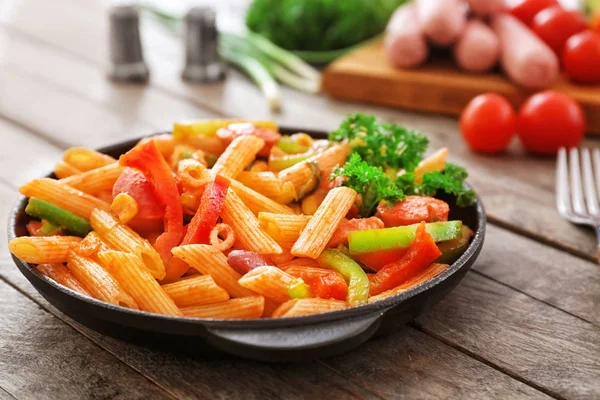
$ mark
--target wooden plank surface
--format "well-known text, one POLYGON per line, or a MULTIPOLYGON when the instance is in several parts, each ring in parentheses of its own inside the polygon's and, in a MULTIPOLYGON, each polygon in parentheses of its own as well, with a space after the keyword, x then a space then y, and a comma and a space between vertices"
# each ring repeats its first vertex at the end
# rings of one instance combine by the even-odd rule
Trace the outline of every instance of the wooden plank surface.
MULTIPOLYGON (((517 108, 534 92, 513 83, 501 72, 481 74, 473 74, 462 71, 458 68, 449 55, 432 56, 427 63, 417 69, 403 69, 395 68, 388 62, 382 42, 375 42, 357 49, 331 63, 324 72, 322 88, 326 93, 341 99, 365 102, 413 110, 458 115, 473 97, 484 92, 497 92, 507 97, 517 108)), ((561 77, 551 88, 568 94, 580 103, 586 114, 589 132, 600 134, 600 86, 587 86, 574 84, 561 77)))

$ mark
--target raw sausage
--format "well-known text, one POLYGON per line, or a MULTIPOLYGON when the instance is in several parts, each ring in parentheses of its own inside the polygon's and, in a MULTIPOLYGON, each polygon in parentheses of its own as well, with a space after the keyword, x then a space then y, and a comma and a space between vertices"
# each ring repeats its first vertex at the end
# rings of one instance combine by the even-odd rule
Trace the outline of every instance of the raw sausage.
POLYGON ((551 85, 558 76, 559 72, 559 62, 554 52, 526 26, 521 22, 509 14, 499 14, 492 19, 492 27, 498 36, 501 48, 501 62, 505 71, 513 81, 526 87, 533 88, 545 88, 551 85))
POLYGON ((491 28, 480 20, 472 20, 468 22, 464 32, 454 48, 454 56, 459 66, 463 69, 472 72, 484 72, 492 68, 498 61, 500 54, 500 45, 498 37, 491 28))
POLYGON ((425 34, 434 44, 441 46, 448 46, 454 43, 461 35, 465 27, 467 19, 467 8, 465 3, 461 0, 416 0, 416 5, 419 19, 425 34))
POLYGON ((491 16, 500 12, 504 9, 504 0, 468 0, 467 1, 472 12, 478 16, 483 17, 491 16))
POLYGON ((417 17, 416 7, 412 4, 407 4, 397 9, 391 17, 386 29, 384 43, 388 58, 394 66, 402 68, 410 68, 417 67, 426 61, 429 53, 428 45, 417 17))

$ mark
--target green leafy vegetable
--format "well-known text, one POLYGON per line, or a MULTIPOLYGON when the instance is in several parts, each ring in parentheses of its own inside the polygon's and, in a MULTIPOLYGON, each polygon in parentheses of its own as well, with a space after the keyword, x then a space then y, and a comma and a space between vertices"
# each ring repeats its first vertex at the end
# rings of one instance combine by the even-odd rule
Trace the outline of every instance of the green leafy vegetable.
POLYGON ((319 51, 343 49, 375 36, 384 31, 387 21, 395 9, 406 0, 254 0, 250 7, 246 16, 246 24, 250 30, 261 34, 276 44, 288 50, 298 50, 319 51))
POLYGON ((417 131, 411 130, 396 124, 389 124, 383 123, 373 116, 359 113, 353 113, 346 118, 338 129, 329 134, 329 139, 335 141, 348 140, 354 152, 360 155, 362 159, 375 166, 397 170, 403 169, 410 172, 414 170, 422 158, 428 146, 428 138, 417 131))
POLYGON ((343 185, 351 188, 361 195, 361 200, 359 205, 359 215, 362 217, 367 217, 371 215, 381 200, 385 200, 392 204, 404 198, 405 196, 402 190, 391 181, 381 168, 370 165, 361 159, 360 155, 353 153, 343 167, 336 167, 332 172, 330 179, 340 176, 345 178, 343 185))
POLYGON ((468 175, 466 169, 455 164, 451 163, 447 163, 444 170, 440 172, 432 172, 424 174, 422 183, 419 189, 420 194, 428 196, 433 196, 439 191, 443 191, 449 194, 457 196, 457 205, 462 207, 470 205, 474 203, 476 199, 476 195, 474 191, 464 188, 464 181, 468 175))

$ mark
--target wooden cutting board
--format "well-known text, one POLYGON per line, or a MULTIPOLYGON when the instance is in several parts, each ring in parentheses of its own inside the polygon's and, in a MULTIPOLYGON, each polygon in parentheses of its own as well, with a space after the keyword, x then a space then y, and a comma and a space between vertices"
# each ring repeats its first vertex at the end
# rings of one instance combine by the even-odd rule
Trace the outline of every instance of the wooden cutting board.
MULTIPOLYGON (((388 64, 381 41, 357 49, 329 65, 325 70, 322 85, 323 91, 337 98, 384 105, 413 110, 458 115, 467 103, 476 95, 491 91, 503 94, 517 107, 534 91, 519 87, 508 80, 501 72, 486 74, 471 74, 460 71, 449 57, 437 57, 420 68, 412 70, 394 68, 388 64)), ((584 109, 588 120, 588 132, 600 135, 600 86, 589 86, 577 85, 561 79, 552 88, 568 93, 580 103, 584 109)))

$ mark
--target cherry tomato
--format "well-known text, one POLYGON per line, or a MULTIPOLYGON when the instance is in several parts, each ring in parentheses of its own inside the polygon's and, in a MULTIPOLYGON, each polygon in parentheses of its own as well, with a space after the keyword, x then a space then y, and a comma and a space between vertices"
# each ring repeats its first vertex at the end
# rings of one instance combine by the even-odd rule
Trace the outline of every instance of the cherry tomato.
POLYGON ((540 154, 555 154, 560 147, 573 147, 578 145, 583 138, 586 126, 585 116, 582 109, 578 103, 566 94, 554 91, 543 91, 532 96, 524 103, 519 111, 517 122, 518 135, 524 146, 529 152, 540 154))
POLYGON ((493 93, 487 93, 473 98, 462 112, 460 120, 460 126, 463 138, 469 147, 475 151, 487 153, 497 153, 506 149, 515 134, 516 116, 512 106, 506 98, 500 95, 493 93))
POLYGON ((600 83, 600 34, 587 30, 571 37, 566 43, 563 52, 562 62, 565 73, 571 79, 580 83, 595 84, 600 83))
POLYGON ((381 202, 377 208, 377 215, 384 223, 386 227, 409 225, 424 222, 448 221, 449 207, 447 203, 441 200, 432 197, 418 196, 408 196, 403 200, 398 202, 392 206, 388 206, 386 202, 381 202))
POLYGON ((537 13, 532 22, 532 30, 560 56, 563 48, 566 42, 571 36, 587 29, 587 23, 583 15, 576 11, 568 11, 559 6, 552 6, 537 13))
POLYGON ((546 8, 553 6, 558 5, 557 0, 514 0, 508 3, 508 9, 509 13, 524 23, 529 26, 537 13, 546 8))

